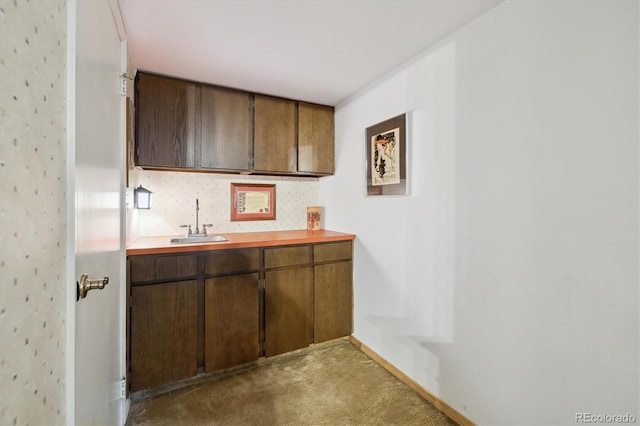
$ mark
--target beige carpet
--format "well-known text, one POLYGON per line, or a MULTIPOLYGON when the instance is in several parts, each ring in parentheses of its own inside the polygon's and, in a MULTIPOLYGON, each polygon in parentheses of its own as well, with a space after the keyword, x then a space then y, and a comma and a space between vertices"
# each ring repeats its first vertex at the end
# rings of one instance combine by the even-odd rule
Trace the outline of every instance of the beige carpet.
POLYGON ((317 347, 289 356, 280 357, 272 362, 265 362, 251 368, 144 400, 132 403, 127 425, 355 425, 450 425, 455 424, 412 390, 347 341, 343 340, 331 345, 317 347))

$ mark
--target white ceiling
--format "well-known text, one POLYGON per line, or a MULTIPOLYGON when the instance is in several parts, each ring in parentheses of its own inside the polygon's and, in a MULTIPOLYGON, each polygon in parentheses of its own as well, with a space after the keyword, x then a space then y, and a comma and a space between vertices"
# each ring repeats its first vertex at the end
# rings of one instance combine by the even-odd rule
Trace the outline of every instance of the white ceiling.
POLYGON ((138 69, 261 93, 333 106, 378 79, 501 2, 501 0, 254 0, 118 0, 126 30, 129 50, 134 66, 138 69))

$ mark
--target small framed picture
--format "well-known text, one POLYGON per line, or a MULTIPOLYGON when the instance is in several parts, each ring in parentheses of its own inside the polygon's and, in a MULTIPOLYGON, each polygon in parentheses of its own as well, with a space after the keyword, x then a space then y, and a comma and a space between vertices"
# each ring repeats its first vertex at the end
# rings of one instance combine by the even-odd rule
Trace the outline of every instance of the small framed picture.
POLYGON ((231 183, 231 221, 276 220, 276 199, 275 184, 259 184, 231 183))
POLYGON ((407 158, 406 135, 406 113, 366 128, 366 168, 367 196, 386 195, 407 195, 407 158))

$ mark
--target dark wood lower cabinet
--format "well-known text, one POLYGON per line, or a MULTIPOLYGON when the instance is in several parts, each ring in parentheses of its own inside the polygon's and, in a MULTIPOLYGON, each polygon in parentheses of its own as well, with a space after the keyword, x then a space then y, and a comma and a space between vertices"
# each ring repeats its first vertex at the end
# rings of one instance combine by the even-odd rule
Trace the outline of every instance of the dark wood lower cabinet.
POLYGON ((259 323, 259 273, 246 274, 206 279, 205 287, 205 371, 210 372, 257 360, 260 354, 259 323))
POLYGON ((197 281, 191 280, 151 285, 135 286, 131 288, 131 363, 131 390, 136 391, 172 382, 195 375, 197 371, 197 307, 198 297, 197 281))
POLYGON ((353 310, 352 261, 345 262, 322 264, 314 267, 315 285, 315 304, 314 339, 315 343, 326 341, 351 334, 353 326, 352 314, 353 310))
POLYGON ((198 252, 181 254, 129 256, 127 269, 130 307, 128 334, 129 372, 130 391, 137 391, 170 383, 204 372, 213 372, 302 348, 317 343, 349 335, 352 331, 353 284, 352 241, 198 252))
POLYGON ((265 272, 265 356, 272 356, 308 346, 313 342, 313 267, 308 267, 296 268, 265 272))

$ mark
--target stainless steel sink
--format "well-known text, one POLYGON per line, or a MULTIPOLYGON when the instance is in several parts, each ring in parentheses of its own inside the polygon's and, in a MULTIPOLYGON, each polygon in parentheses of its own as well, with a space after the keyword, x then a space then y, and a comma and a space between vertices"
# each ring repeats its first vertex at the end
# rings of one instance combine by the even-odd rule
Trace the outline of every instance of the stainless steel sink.
POLYGON ((195 236, 176 238, 172 238, 169 243, 176 244, 181 244, 200 243, 219 242, 228 241, 227 239, 221 236, 217 235, 213 235, 209 236, 195 236))

